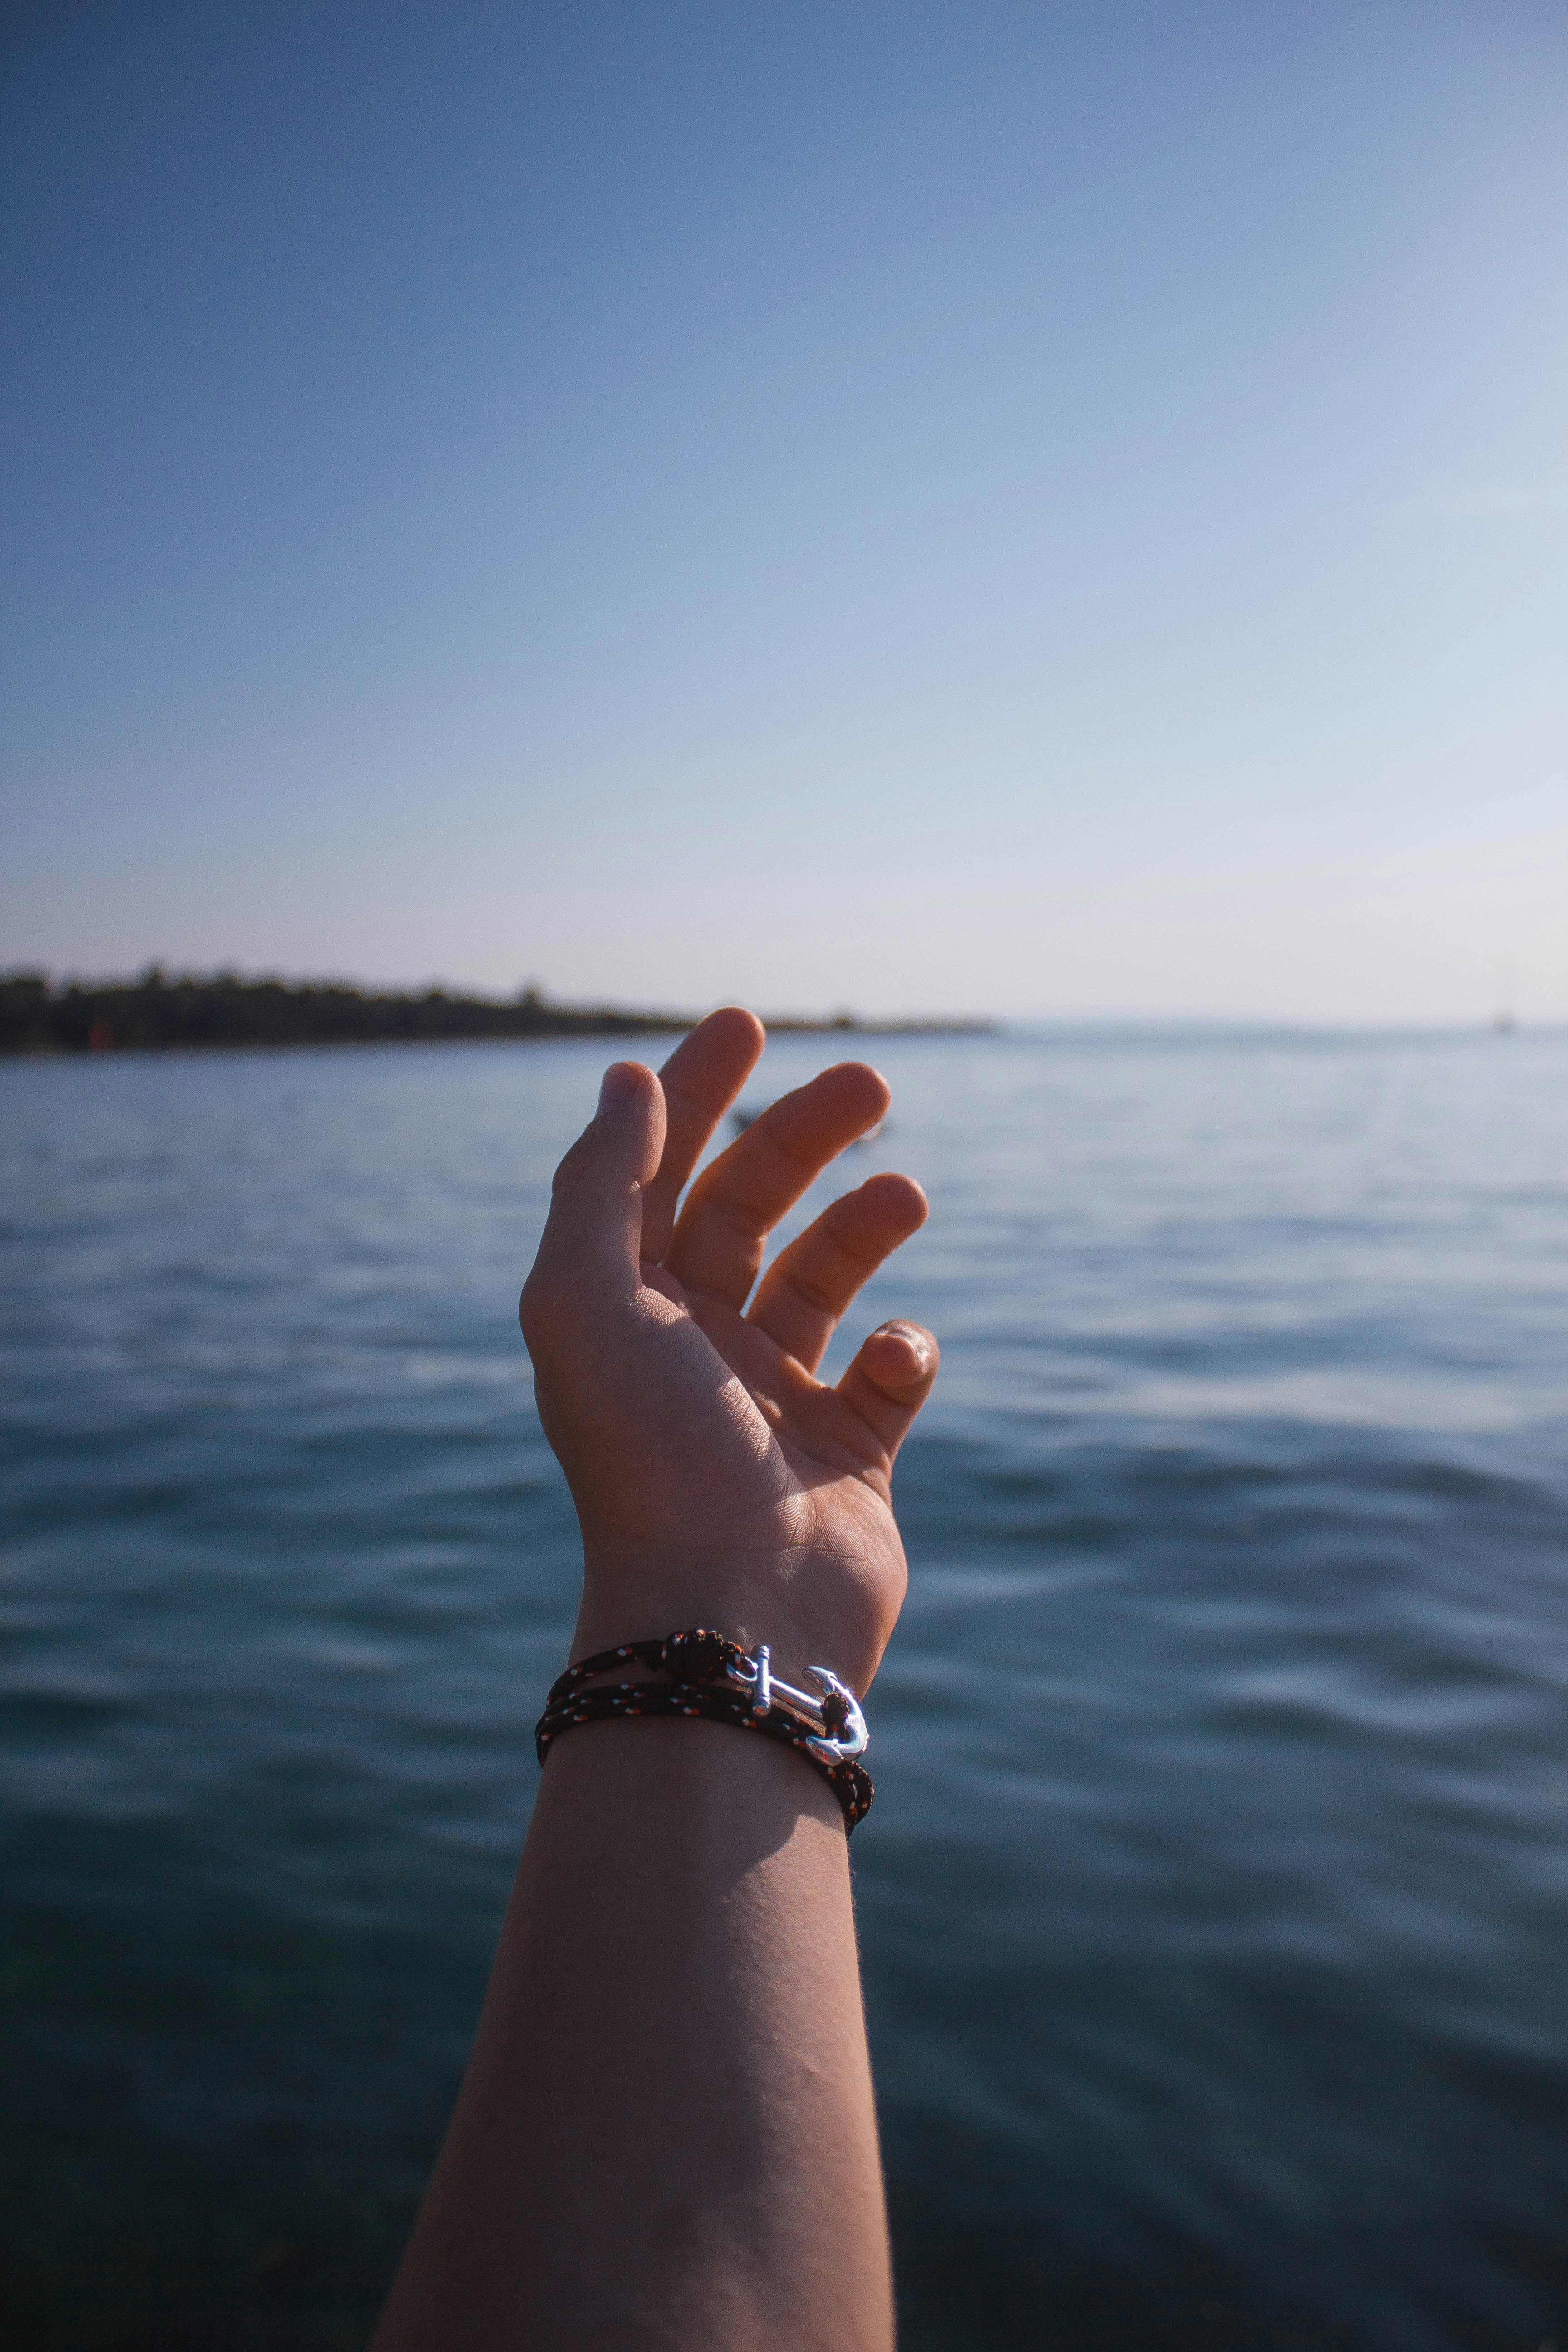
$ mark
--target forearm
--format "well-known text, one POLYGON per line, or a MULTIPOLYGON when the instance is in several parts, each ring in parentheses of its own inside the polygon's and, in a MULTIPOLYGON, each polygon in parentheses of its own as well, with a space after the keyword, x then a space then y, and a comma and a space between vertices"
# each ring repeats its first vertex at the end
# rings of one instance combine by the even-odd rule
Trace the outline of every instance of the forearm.
MULTIPOLYGON (((374 2345, 384 2352, 890 2352, 889 2257, 852 1920, 845 1821, 831 1788, 802 1756, 743 1727, 644 1718, 565 1727, 552 1748, 458 2111, 374 2345)), ((772 1650, 775 1670, 799 1688, 817 1665, 864 1695, 899 1612, 906 1569, 889 1501, 893 1460, 937 1372, 931 1335, 899 1321, 868 1335, 836 1389, 815 1377, 837 1320, 872 1272, 924 1219, 924 1198, 909 1179, 879 1172, 827 1209, 776 1258, 750 1305, 767 1234, 829 1161, 886 1112, 886 1082, 862 1064, 841 1064, 772 1105, 681 1193, 763 1046, 761 1024, 731 1007, 698 1024, 657 1079, 635 1064, 611 1066, 594 1118, 557 1169, 549 1221, 521 1304, 542 1422, 567 1475, 584 1532, 585 1591, 575 1656, 700 1626, 772 1650)))
POLYGON ((742 1731, 699 1721, 583 1727, 552 1750, 459 2103, 420 2220, 374 2344, 376 2352, 533 2352, 568 2344, 606 2352, 665 2346, 698 2352, 886 2352, 893 2338, 887 2239, 855 1946, 844 1819, 827 1785, 789 1751, 742 1731))

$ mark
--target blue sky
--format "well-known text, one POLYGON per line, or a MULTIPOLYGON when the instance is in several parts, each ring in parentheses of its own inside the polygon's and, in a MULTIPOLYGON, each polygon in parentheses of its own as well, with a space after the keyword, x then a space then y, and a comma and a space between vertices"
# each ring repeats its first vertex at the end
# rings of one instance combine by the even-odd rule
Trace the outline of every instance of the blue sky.
POLYGON ((1415 1021, 1568 1014, 1568 14, 1554 5, 145 5, 13 7, 5 65, 4 961, 82 971, 211 964, 683 1003, 1415 1021))

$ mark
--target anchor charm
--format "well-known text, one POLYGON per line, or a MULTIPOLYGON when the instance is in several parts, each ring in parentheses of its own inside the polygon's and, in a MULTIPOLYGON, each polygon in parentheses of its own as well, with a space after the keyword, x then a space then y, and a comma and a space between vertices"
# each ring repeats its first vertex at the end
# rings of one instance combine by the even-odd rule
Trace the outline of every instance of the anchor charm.
POLYGON ((805 1670, 817 1687, 816 1695, 804 1692, 772 1675, 769 1645, 762 1644, 752 1653, 742 1653, 740 1661, 726 1664, 723 1677, 750 1696, 754 1716, 765 1716, 777 1699, 822 1727, 820 1732, 808 1731, 805 1745, 824 1762, 839 1762, 863 1755, 868 1744, 868 1732, 856 1695, 828 1668, 812 1665, 805 1670))

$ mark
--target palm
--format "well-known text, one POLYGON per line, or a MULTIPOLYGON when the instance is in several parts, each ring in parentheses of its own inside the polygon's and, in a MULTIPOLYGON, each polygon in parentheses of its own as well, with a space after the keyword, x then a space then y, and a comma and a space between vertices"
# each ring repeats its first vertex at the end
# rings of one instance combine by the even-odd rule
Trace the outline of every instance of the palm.
POLYGON ((804 1525, 830 1527, 837 1514, 891 1520, 888 1502, 891 1465, 886 1450, 861 1415, 763 1329, 725 1301, 689 1294, 661 1267, 647 1267, 644 1285, 679 1310, 681 1322, 646 1324, 649 1383, 679 1406, 673 1429, 661 1414, 645 1463, 646 1490, 691 1534, 693 1503, 708 1499, 713 1531, 733 1541, 739 1515, 755 1521, 759 1540, 798 1535, 804 1525))
POLYGON ((872 1335, 837 1389, 815 1374, 839 1316, 878 1263, 924 1220, 924 1198, 908 1178, 879 1174, 834 1203, 757 1278, 766 1234, 834 1156, 884 1114, 886 1085, 863 1065, 840 1065, 773 1106, 707 1168, 680 1202, 691 1169, 761 1049, 760 1024, 733 1013, 712 1016, 681 1044, 662 1074, 667 1128, 647 1146, 652 1163, 618 1207, 639 1265, 587 1295, 574 1272, 579 1242, 569 1154, 524 1309, 541 1411, 578 1504, 590 1558, 804 1562, 803 1574, 849 1572, 868 1653, 878 1655, 903 1594, 903 1558, 889 1502, 892 1455, 935 1370, 930 1337, 897 1324, 872 1335))

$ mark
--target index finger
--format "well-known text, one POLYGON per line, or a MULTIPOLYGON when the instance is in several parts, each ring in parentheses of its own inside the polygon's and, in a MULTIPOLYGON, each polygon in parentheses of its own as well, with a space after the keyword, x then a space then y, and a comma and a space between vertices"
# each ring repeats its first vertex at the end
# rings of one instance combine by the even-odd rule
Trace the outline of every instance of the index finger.
POLYGON ((658 1073, 665 1097, 667 1123, 664 1149, 658 1171, 644 1195, 641 1256, 656 1264, 663 1260, 674 1230, 678 1198, 719 1119, 724 1115, 763 1049, 766 1031, 755 1013, 732 1005, 711 1013, 682 1039, 658 1073))

